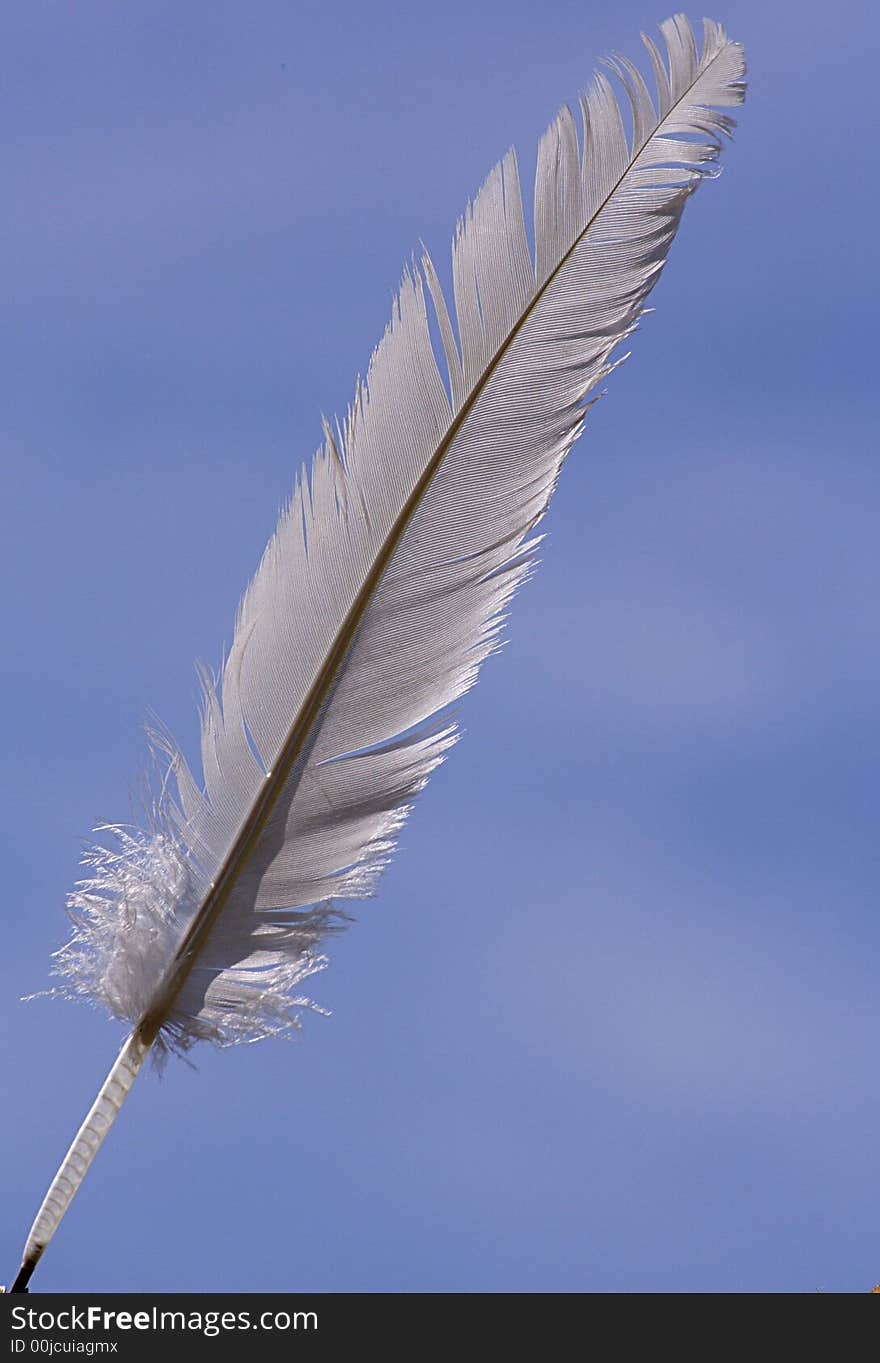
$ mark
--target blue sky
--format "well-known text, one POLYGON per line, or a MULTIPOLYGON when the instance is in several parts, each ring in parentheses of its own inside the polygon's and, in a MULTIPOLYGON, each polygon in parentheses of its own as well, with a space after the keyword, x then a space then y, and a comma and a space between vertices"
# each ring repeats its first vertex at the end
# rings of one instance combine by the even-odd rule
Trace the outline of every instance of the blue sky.
MULTIPOLYGON (((300 1039, 213 1053, 140 1080, 33 1282, 47 1290, 863 1291, 880 1279, 874 1168, 880 1133, 877 1068, 878 547, 875 339, 877 186, 866 157, 876 36, 868 4, 776 6, 732 0, 716 14, 747 47, 751 91, 723 172, 690 206, 646 324, 568 463, 549 517, 543 567, 515 604, 508 643, 463 707, 464 739, 423 797, 375 901, 362 907, 311 993, 333 1016, 308 1018, 300 1039)), ((3 477, 6 949, 0 958, 0 1051, 7 1118, 0 1141, 0 1280, 9 1278, 45 1187, 119 1045, 120 1028, 82 1007, 17 999, 44 986, 82 844, 96 820, 128 818, 142 760, 141 721, 151 707, 194 750, 197 657, 216 662, 279 505, 320 436, 320 413, 342 410, 384 324, 402 265, 422 238, 444 260, 458 211, 512 141, 528 182, 539 132, 609 50, 638 54, 638 34, 667 15, 643 4, 504 4, 388 5, 12 3, 3 13, 4 311, 0 443, 3 477)))

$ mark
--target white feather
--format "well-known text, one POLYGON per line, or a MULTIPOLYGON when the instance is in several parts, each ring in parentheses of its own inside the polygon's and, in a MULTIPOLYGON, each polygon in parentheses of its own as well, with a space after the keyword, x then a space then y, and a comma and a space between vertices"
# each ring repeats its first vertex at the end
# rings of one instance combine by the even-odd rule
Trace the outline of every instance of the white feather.
POLYGON ((515 155, 509 151, 459 222, 453 246, 454 323, 430 258, 406 271, 391 319, 340 430, 325 425, 325 441, 301 476, 239 609, 231 651, 216 681, 203 675, 202 782, 166 736, 154 736, 170 767, 146 832, 117 829, 115 847, 89 852, 90 874, 71 899, 75 935, 56 957, 63 992, 89 996, 131 1025, 131 1035, 47 1196, 28 1241, 21 1281, 27 1281, 148 1051, 184 1050, 201 1038, 223 1045, 257 1039, 296 1026, 294 991, 323 961, 319 945, 346 920, 336 903, 370 895, 414 799, 456 739, 448 708, 474 684, 481 662, 497 647, 508 602, 535 562, 535 535, 567 453, 583 427, 586 397, 613 367, 612 353, 632 331, 664 263, 686 200, 716 163, 721 137, 733 124, 718 108, 739 104, 744 95, 742 49, 706 20, 700 56, 688 22, 679 16, 661 25, 667 61, 646 38, 657 90, 656 108, 640 72, 622 57, 608 63, 627 91, 631 139, 609 79, 600 73, 581 103, 583 138, 569 109, 562 110, 539 143, 534 202, 535 254, 529 251, 515 155), (428 308, 433 305, 445 361, 443 376, 432 347, 428 308))

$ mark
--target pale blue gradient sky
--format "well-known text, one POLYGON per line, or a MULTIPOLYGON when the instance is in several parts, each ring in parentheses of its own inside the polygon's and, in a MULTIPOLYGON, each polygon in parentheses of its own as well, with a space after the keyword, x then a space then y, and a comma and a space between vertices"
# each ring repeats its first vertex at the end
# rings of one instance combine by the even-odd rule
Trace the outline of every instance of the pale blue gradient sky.
MULTIPOLYGON (((732 0, 715 14, 747 46, 751 93, 722 175, 691 204, 646 325, 571 457, 551 512, 543 567, 515 605, 508 644, 463 707, 464 739, 422 799, 393 866, 311 992, 334 1016, 308 1019, 301 1039, 215 1054, 140 1081, 33 1283, 53 1290, 867 1290, 880 1276, 875 1160, 880 1137, 877 970, 880 485, 876 455, 876 177, 871 175, 876 29, 869 5, 771 5, 732 0)), ((637 55, 638 33, 666 16, 646 4, 505 3, 304 7, 290 3, 12 3, 2 16, 4 326, 0 335, 0 454, 3 464, 5 949, 0 957, 0 1054, 7 1118, 0 1141, 0 1280, 9 1278, 39 1199, 118 1045, 120 1029, 84 1008, 16 998, 45 984, 80 846, 95 820, 128 818, 143 747, 138 724, 151 706, 193 750, 196 655, 214 663, 296 466, 319 441, 319 413, 343 408, 385 322, 401 266, 421 237, 444 262, 457 213, 512 140, 529 180, 538 133, 610 49, 637 55)))

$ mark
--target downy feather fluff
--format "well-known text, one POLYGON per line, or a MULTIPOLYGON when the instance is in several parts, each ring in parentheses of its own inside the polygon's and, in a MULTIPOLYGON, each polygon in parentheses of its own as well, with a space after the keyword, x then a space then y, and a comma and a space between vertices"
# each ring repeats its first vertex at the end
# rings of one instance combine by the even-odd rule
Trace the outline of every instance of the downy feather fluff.
POLYGON ((613 351, 632 331, 663 265, 687 199, 716 164, 721 138, 734 124, 720 109, 744 99, 744 56, 719 25, 704 20, 701 53, 689 23, 680 15, 661 25, 665 54, 646 37, 657 96, 634 65, 620 56, 607 63, 626 91, 630 135, 609 78, 599 73, 581 102, 582 136, 570 109, 563 108, 539 143, 534 193, 534 257, 529 250, 516 156, 508 151, 459 221, 452 250, 454 308, 450 308, 427 252, 405 272, 389 323, 342 423, 329 427, 308 471, 304 467, 238 612, 231 649, 217 678, 202 673, 201 781, 166 734, 151 735, 165 772, 145 829, 105 828, 107 846, 86 855, 88 874, 70 900, 73 938, 55 957, 61 992, 94 1000, 130 1025, 130 1034, 37 1214, 14 1289, 23 1290, 148 1052, 185 1051, 200 1039, 226 1046, 277 1034, 295 1026, 300 983, 323 965, 322 943, 346 921, 338 903, 370 895, 415 797, 456 740, 448 706, 474 685, 481 662, 497 647, 509 601, 535 564, 536 533, 567 453, 583 428, 587 396, 614 368, 613 351), (442 373, 429 334, 431 308, 442 344, 442 373))

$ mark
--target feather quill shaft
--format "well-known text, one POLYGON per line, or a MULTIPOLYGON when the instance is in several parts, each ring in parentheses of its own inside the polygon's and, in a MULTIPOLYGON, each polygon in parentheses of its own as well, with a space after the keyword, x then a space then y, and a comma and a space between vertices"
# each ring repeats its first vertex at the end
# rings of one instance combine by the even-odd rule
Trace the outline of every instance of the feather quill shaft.
POLYGON ((554 490, 564 458, 583 427, 587 395, 616 366, 611 354, 632 331, 663 265, 687 198, 716 163, 721 139, 734 125, 719 109, 743 101, 743 52, 713 21, 705 21, 700 55, 689 23, 679 15, 661 25, 666 55, 645 37, 656 86, 657 108, 638 69, 622 57, 608 63, 625 88, 632 134, 628 136, 611 82, 601 73, 581 101, 583 139, 565 107, 540 142, 535 183, 534 260, 528 248, 516 158, 508 152, 459 223, 453 246, 453 315, 427 252, 404 276, 392 317, 341 428, 325 426, 325 441, 296 488, 239 609, 231 651, 217 680, 203 675, 202 782, 197 782, 168 736, 153 735, 169 766, 144 833, 114 828, 117 846, 89 853, 90 876, 72 896, 74 938, 56 955, 63 993, 91 996, 129 1023, 132 1031, 39 1209, 13 1290, 24 1289, 149 1051, 185 1050, 202 1038, 223 1046, 279 1033, 296 1025, 294 988, 324 963, 318 947, 346 919, 335 902, 370 895, 415 796, 456 739, 447 708, 473 684, 482 661, 497 648, 507 604, 536 561, 534 531, 554 490), (429 335, 428 296, 438 325, 448 382, 443 380, 429 335))

